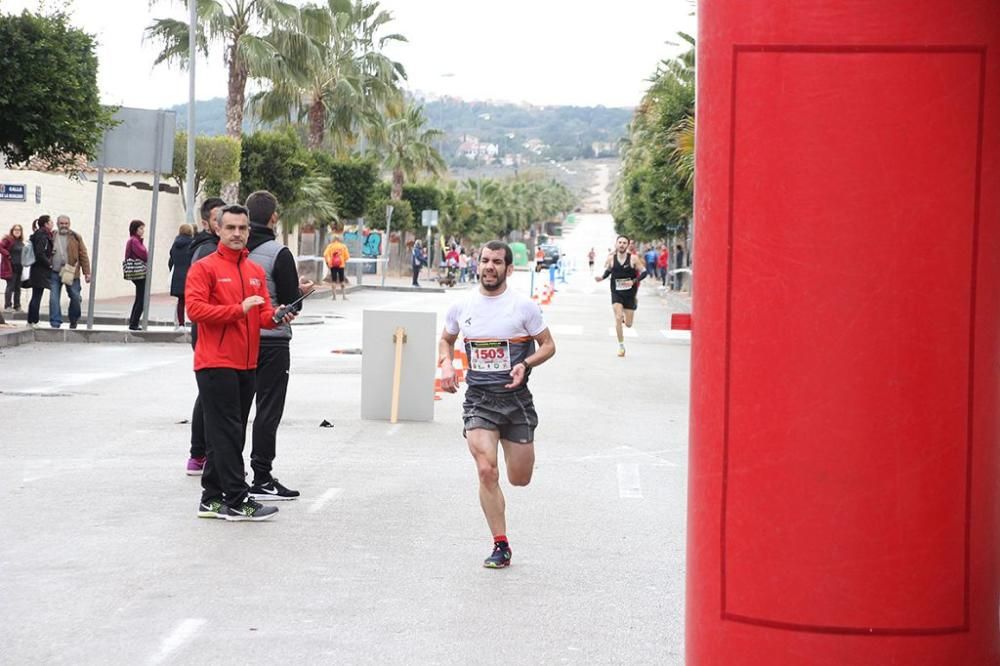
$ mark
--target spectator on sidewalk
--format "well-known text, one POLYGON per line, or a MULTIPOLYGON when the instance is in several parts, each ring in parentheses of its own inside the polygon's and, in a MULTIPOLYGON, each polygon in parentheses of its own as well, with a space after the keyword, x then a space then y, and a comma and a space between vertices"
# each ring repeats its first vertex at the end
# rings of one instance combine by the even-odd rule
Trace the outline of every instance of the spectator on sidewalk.
POLYGON ((469 278, 472 283, 476 283, 478 280, 478 250, 475 248, 471 248, 468 257, 468 272, 469 278))
POLYGON ((421 241, 417 240, 414 243, 411 253, 412 286, 419 287, 418 278, 422 267, 427 263, 425 254, 423 253, 422 248, 421 241))
POLYGON ((130 236, 125 249, 125 264, 132 264, 135 268, 125 267, 125 279, 132 281, 135 287, 135 297, 129 320, 128 329, 134 331, 141 330, 140 323, 144 308, 145 287, 148 270, 148 254, 143 242, 145 224, 140 220, 133 220, 128 227, 130 236))
POLYGON ((666 287, 666 285, 669 269, 669 251, 666 244, 662 244, 657 259, 657 267, 658 275, 661 281, 661 286, 666 287))
POLYGON ((332 285, 331 290, 333 300, 336 300, 336 293, 337 287, 339 284, 342 300, 347 300, 345 288, 346 283, 345 272, 345 268, 350 257, 350 254, 347 247, 342 241, 340 235, 334 235, 331 241, 324 251, 324 259, 330 271, 332 285))
POLYGON ((459 267, 459 283, 467 283, 468 273, 469 257, 464 248, 460 252, 458 265, 459 267))
POLYGON ((645 268, 647 275, 655 277, 657 274, 657 266, 658 254, 652 242, 647 248, 644 256, 645 264, 645 268))
POLYGON ((69 300, 68 316, 70 329, 76 329, 81 315, 81 292, 80 275, 84 276, 85 281, 89 284, 91 279, 91 267, 88 252, 82 237, 71 229, 71 219, 64 214, 57 217, 57 231, 54 237, 54 250, 51 279, 49 313, 49 321, 52 328, 60 328, 62 321, 61 303, 62 289, 65 285, 69 300))
MULTIPOLYGON (((252 430, 251 468, 254 474, 249 496, 256 500, 293 500, 301 494, 281 484, 272 472, 276 451, 277 432, 283 415, 289 379, 292 330, 291 324, 281 323, 273 328, 261 331, 255 385, 255 398, 256 413, 252 430)), ((278 222, 278 201, 269 191, 258 191, 247 196, 246 205, 250 220, 250 231, 247 246, 250 261, 258 265, 264 270, 269 298, 273 305, 290 304, 313 290, 313 282, 299 277, 295 259, 290 250, 277 241, 275 229, 278 222)), ((294 308, 296 312, 301 311, 301 303, 294 308)))
POLYGON ((21 311, 21 303, 22 253, 24 242, 23 227, 19 224, 15 224, 11 228, 9 233, 0 240, 0 278, 7 282, 4 297, 4 310, 21 311))
POLYGON ((35 259, 30 265, 29 281, 32 291, 31 299, 29 303, 27 322, 30 327, 36 328, 40 318, 40 306, 44 291, 51 286, 52 260, 54 252, 52 228, 53 224, 50 215, 42 215, 34 221, 32 227, 33 233, 30 239, 31 250, 35 259))
MULTIPOLYGON (((213 197, 207 199, 202 203, 200 211, 200 229, 193 239, 190 247, 192 264, 216 252, 219 240, 216 223, 220 211, 226 204, 221 198, 213 197)), ((186 466, 186 474, 190 476, 202 475, 206 461, 206 443, 205 424, 200 393, 193 406, 191 424, 190 454, 186 466)), ((197 322, 191 321, 191 341, 192 349, 196 348, 198 329, 197 322)))
MULTIPOLYGON (((203 518, 219 518, 231 521, 257 521, 267 519, 277 513, 277 508, 263 506, 250 498, 244 472, 243 450, 249 414, 253 401, 261 329, 274 328, 276 324, 263 269, 248 259, 249 222, 246 207, 232 205, 222 208, 218 225, 220 241, 215 253, 191 266, 186 286, 186 300, 192 321, 198 322, 201 329, 194 354, 194 366, 205 417, 207 447, 207 461, 202 478, 202 493, 197 516, 203 518)), ((290 312, 277 323, 290 323, 296 313, 290 312)))
POLYGON ((673 266, 675 272, 673 277, 674 287, 674 291, 681 291, 683 284, 683 274, 677 271, 686 266, 685 253, 682 245, 678 244, 675 249, 673 266))
POLYGON ((169 253, 168 266, 173 272, 171 278, 170 295, 177 298, 176 315, 175 320, 177 328, 181 330, 185 325, 185 306, 184 293, 187 274, 191 263, 191 248, 194 232, 192 226, 186 223, 180 225, 178 234, 174 241, 169 253))

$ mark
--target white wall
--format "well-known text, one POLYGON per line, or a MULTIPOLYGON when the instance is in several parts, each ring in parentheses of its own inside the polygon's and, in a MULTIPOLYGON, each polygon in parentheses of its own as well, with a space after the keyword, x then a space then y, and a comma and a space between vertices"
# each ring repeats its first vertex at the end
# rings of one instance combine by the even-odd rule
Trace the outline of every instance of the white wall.
MULTIPOLYGON (((7 233, 14 223, 21 224, 29 236, 32 221, 41 215, 48 214, 54 219, 61 214, 71 218, 71 228, 82 236, 90 254, 93 258, 93 238, 96 197, 96 173, 85 174, 88 181, 73 180, 64 175, 5 169, 0 169, 0 184, 26 184, 27 202, 0 201, 0 235, 7 233), (35 204, 35 186, 41 186, 41 204, 35 204)), ((130 220, 139 219, 147 224, 146 246, 150 246, 149 226, 153 192, 132 187, 109 186, 108 181, 153 182, 150 174, 112 174, 105 174, 101 223, 101 234, 97 275, 97 299, 101 299, 135 295, 133 284, 123 279, 121 266, 130 220)), ((168 254, 179 227, 186 220, 180 195, 161 192, 158 201, 157 228, 153 260, 152 293, 168 292, 170 276, 167 266, 168 254)), ((89 292, 87 284, 83 284, 84 299, 89 292)))

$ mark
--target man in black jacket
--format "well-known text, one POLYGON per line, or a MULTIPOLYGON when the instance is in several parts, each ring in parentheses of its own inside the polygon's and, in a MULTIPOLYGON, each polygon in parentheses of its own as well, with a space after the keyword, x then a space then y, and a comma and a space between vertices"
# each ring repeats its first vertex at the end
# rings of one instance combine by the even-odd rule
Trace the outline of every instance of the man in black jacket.
MULTIPOLYGON (((290 324, 281 324, 273 329, 261 331, 260 345, 256 377, 256 411, 252 431, 251 467, 253 471, 253 484, 249 492, 255 500, 291 500, 299 496, 300 492, 284 487, 272 474, 272 466, 276 451, 276 435, 283 413, 289 377, 291 328, 290 324)), ((267 286, 273 303, 291 304, 304 294, 312 291, 313 282, 298 276, 295 259, 289 249, 277 242, 275 230, 278 219, 276 198, 268 191, 258 191, 249 195, 245 203, 250 216, 249 259, 263 268, 267 279, 267 286)))
MULTIPOLYGON (((220 198, 213 197, 205 200, 200 209, 201 224, 190 245, 191 257, 191 264, 216 251, 219 240, 215 226, 218 213, 227 204, 220 198)), ((206 457, 205 428, 200 394, 196 399, 193 409, 191 423, 191 443, 189 460, 187 461, 186 474, 192 476, 202 475, 204 469, 206 457)), ((194 349, 197 339, 197 323, 191 322, 191 344, 194 349)))

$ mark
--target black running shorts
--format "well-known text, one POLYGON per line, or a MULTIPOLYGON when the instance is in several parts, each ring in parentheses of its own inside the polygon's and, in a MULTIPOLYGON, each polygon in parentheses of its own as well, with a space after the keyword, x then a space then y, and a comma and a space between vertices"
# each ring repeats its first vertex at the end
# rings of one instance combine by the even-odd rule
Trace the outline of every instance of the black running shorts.
POLYGON ((333 283, 338 284, 345 282, 345 275, 343 266, 338 268, 330 268, 331 279, 333 283))
POLYGON ((516 443, 532 443, 534 439, 534 431, 539 421, 534 407, 532 395, 526 386, 510 392, 495 393, 469 385, 466 390, 463 406, 464 435, 468 430, 485 429, 498 431, 502 439, 516 443))
POLYGON ((633 311, 637 309, 637 299, 635 290, 619 291, 612 290, 611 295, 611 304, 620 303, 625 310, 631 310, 633 311))

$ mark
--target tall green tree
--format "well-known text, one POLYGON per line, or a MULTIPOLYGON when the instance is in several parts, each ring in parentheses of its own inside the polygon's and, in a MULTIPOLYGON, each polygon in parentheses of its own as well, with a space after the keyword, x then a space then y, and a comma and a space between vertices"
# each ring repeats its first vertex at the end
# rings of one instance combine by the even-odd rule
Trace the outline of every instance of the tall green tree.
POLYGON ((405 180, 415 180, 420 173, 440 174, 447 170, 444 160, 432 144, 441 133, 439 130, 426 128, 427 122, 420 106, 408 106, 401 104, 397 109, 391 109, 388 114, 372 118, 372 140, 376 150, 383 158, 383 167, 392 173, 392 186, 391 195, 393 200, 401 199, 405 180))
POLYGON ((290 66, 278 71, 278 76, 270 78, 270 88, 252 97, 251 103, 264 121, 299 119, 307 122, 309 149, 324 147, 329 132, 333 151, 340 158, 346 158, 354 148, 367 117, 382 111, 398 92, 398 83, 406 77, 403 66, 382 53, 386 43, 407 41, 401 34, 380 34, 392 20, 390 12, 379 9, 379 3, 360 0, 328 0, 323 5, 310 4, 303 6, 300 13, 302 31, 315 46, 316 56, 303 61, 296 59, 297 33, 276 31, 273 42, 290 66), (287 35, 294 38, 286 43, 287 35))
POLYGON ((251 192, 258 190, 267 190, 274 194, 280 203, 285 204, 297 198, 303 181, 315 170, 311 157, 303 146, 295 132, 290 127, 277 131, 261 131, 243 137, 239 166, 240 186, 240 199, 244 200, 251 192))
MULTIPOLYGON (((215 188, 238 178, 240 170, 240 141, 227 136, 211 137, 197 136, 195 140, 195 173, 194 178, 195 196, 196 200, 206 187, 213 186, 210 194, 215 195, 219 192, 215 188)), ((179 187, 183 203, 187 200, 184 194, 186 179, 187 133, 181 132, 175 135, 172 169, 170 176, 179 187)))
POLYGON ((74 164, 79 156, 95 157, 104 133, 113 123, 113 110, 100 106, 96 77, 98 65, 93 37, 69 25, 67 17, 59 13, 48 16, 37 16, 26 11, 19 15, 0 15, 0 150, 11 165, 25 164, 34 157, 41 158, 52 170, 74 164))
POLYGON ((338 160, 328 153, 315 150, 312 155, 318 174, 329 178, 331 190, 330 195, 342 219, 355 219, 365 216, 377 186, 378 178, 378 167, 372 160, 354 158, 346 160, 338 160))
MULTIPOLYGON (((612 210, 618 230, 638 240, 658 239, 685 230, 693 210, 693 147, 694 127, 689 118, 693 117, 695 94, 695 52, 693 48, 675 59, 661 61, 650 81, 650 85, 631 122, 627 139, 622 142, 622 173, 612 197, 612 210)), ((680 32, 680 37, 694 47, 694 39, 680 32)))

